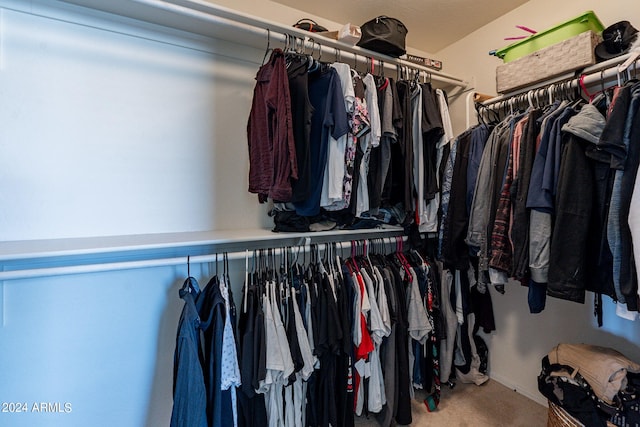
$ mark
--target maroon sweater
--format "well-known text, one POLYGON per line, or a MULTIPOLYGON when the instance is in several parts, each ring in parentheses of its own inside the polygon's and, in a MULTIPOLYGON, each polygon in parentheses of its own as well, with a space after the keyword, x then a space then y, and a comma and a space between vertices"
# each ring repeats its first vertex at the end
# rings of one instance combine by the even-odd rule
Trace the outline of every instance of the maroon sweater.
POLYGON ((295 149, 292 126, 291 105, 285 57, 281 49, 274 49, 267 63, 261 66, 257 74, 252 105, 247 127, 250 166, 249 177, 249 192, 258 194, 260 202, 265 202, 269 197, 278 202, 286 202, 290 200, 292 193, 291 180, 297 179, 298 175, 295 149))

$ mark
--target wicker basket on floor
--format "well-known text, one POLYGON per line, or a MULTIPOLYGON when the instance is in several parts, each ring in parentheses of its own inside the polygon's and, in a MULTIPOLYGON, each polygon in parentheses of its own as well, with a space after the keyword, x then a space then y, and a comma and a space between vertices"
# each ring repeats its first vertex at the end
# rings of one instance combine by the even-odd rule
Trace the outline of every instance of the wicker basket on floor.
MULTIPOLYGON (((566 410, 550 401, 548 401, 548 420, 547 427, 586 427, 582 423, 570 415, 566 410)), ((607 421, 607 427, 615 427, 615 425, 607 421)))

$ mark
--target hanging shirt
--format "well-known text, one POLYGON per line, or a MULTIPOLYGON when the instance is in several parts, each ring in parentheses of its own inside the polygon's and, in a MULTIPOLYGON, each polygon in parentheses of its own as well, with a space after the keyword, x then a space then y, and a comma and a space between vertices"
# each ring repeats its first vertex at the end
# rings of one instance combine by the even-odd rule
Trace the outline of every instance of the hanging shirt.
POLYGON ((376 298, 376 291, 372 279, 364 268, 361 271, 367 290, 371 307, 369 321, 369 328, 374 344, 374 348, 370 353, 367 372, 369 374, 367 407, 370 412, 376 413, 381 411, 383 406, 386 402, 386 397, 384 387, 384 382, 380 357, 380 345, 384 337, 388 336, 389 332, 385 327, 376 298))
POLYGON ((408 308, 408 324, 409 336, 421 344, 425 343, 432 329, 428 318, 428 314, 422 299, 419 287, 417 276, 413 268, 411 270, 410 268, 411 280, 407 304, 408 308))
POLYGON ((267 287, 267 291, 271 295, 267 302, 270 304, 272 325, 273 330, 271 336, 271 342, 267 337, 267 355, 269 355, 270 347, 277 347, 272 359, 273 363, 269 366, 269 360, 267 360, 267 369, 272 369, 272 380, 265 393, 265 399, 267 407, 268 419, 270 427, 278 427, 285 423, 283 399, 283 388, 287 383, 290 376, 294 371, 294 367, 286 334, 277 302, 275 290, 277 286, 275 282, 270 282, 267 287))
POLYGON ((398 134, 398 145, 397 149, 393 150, 396 154, 392 160, 392 165, 394 176, 394 188, 392 191, 394 197, 389 201, 394 204, 398 202, 403 202, 403 209, 407 212, 414 212, 412 188, 413 176, 413 148, 411 102, 411 83, 406 81, 398 81, 396 86, 400 108, 402 112, 402 120, 397 124, 398 134))
POLYGON ((238 324, 238 332, 240 355, 240 367, 242 385, 238 394, 239 407, 238 416, 240 425, 247 427, 255 427, 267 425, 266 409, 264 403, 264 395, 255 393, 254 384, 258 385, 260 366, 264 367, 265 356, 264 341, 264 326, 260 298, 257 287, 252 286, 251 279, 247 278, 244 289, 243 306, 238 324))
POLYGON ((376 78, 378 103, 381 123, 381 135, 379 147, 372 147, 370 156, 368 182, 370 213, 373 215, 377 214, 377 209, 381 208, 381 203, 383 188, 387 175, 391 158, 391 148, 390 144, 396 140, 397 136, 393 123, 393 96, 390 79, 386 78, 376 78))
POLYGON ((296 299, 293 297, 293 313, 295 321, 296 332, 297 334, 302 357, 304 362, 302 369, 298 373, 299 377, 304 381, 307 381, 313 372, 315 362, 307 334, 303 324, 302 318, 296 299))
MULTIPOLYGON (((329 135, 327 159, 321 196, 321 206, 326 207, 343 200, 343 187, 345 176, 345 155, 349 134, 345 134, 336 139, 329 135)), ((352 117, 354 111, 355 101, 355 94, 351 78, 351 69, 347 64, 339 63, 335 63, 330 66, 336 70, 342 90, 342 96, 344 100, 347 117, 352 117)))
POLYGON ((226 312, 223 333, 221 369, 221 390, 231 390, 232 412, 233 415, 234 427, 238 426, 237 411, 237 403, 236 388, 240 386, 241 381, 235 339, 231 323, 231 307, 229 295, 229 290, 226 281, 222 278, 220 284, 220 291, 224 300, 226 312))
POLYGON ((310 176, 310 126, 313 108, 309 100, 308 79, 308 61, 306 57, 297 55, 293 55, 287 58, 287 71, 291 101, 291 113, 293 134, 295 145, 298 175, 298 179, 292 182, 292 195, 291 202, 298 202, 304 200, 309 196, 310 176))
POLYGON ((298 177, 297 163, 292 125, 291 101, 284 55, 281 49, 274 49, 267 63, 260 67, 256 79, 251 110, 247 126, 250 168, 249 173, 249 192, 258 194, 260 202, 266 202, 267 198, 282 202, 287 202, 291 200, 292 192, 291 180, 298 177))
MULTIPOLYGON (((413 143, 413 180, 412 185, 415 196, 416 222, 418 226, 423 225, 427 221, 426 214, 426 205, 424 183, 425 182, 424 175, 425 171, 424 156, 423 152, 424 148, 423 135, 421 127, 422 123, 422 88, 417 84, 411 93, 411 109, 413 129, 412 131, 413 143)), ((420 226, 419 231, 423 231, 420 226)))
MULTIPOLYGON (((443 119, 443 114, 440 110, 440 100, 435 90, 430 83, 421 84, 422 90, 422 105, 421 132, 423 133, 424 145, 424 157, 425 171, 424 178, 425 196, 426 200, 431 200, 439 193, 439 179, 438 175, 439 161, 442 157, 442 147, 438 146, 444 132, 443 119)), ((448 109, 444 114, 448 115, 448 109)))
POLYGON ((226 314, 225 304, 220 289, 218 276, 214 276, 209 281, 206 287, 198 296, 196 303, 201 319, 208 319, 202 323, 204 334, 204 371, 207 394, 207 416, 209 425, 233 424, 233 416, 231 412, 232 403, 229 390, 221 390, 221 367, 223 341, 224 321, 226 314))
POLYGON ((376 294, 372 280, 368 273, 365 269, 361 269, 361 274, 366 288, 370 311, 369 310, 368 329, 374 342, 381 343, 387 332, 384 325, 376 299, 376 294))
POLYGON ((206 408, 207 400, 203 373, 200 361, 200 318, 193 298, 200 293, 196 280, 189 277, 185 283, 186 287, 180 290, 180 297, 185 301, 179 322, 174 359, 173 398, 173 406, 170 423, 170 427, 207 427, 206 408))
POLYGON ((446 245, 445 239, 448 233, 448 211, 453 175, 454 166, 456 161, 458 140, 457 138, 451 145, 449 156, 444 160, 445 164, 441 194, 441 219, 440 226, 438 229, 438 257, 441 261, 443 258, 443 249, 446 245))
POLYGON ((382 274, 376 265, 373 269, 377 284, 377 288, 376 299, 381 319, 383 323, 384 331, 384 336, 387 337, 391 334, 392 324, 391 315, 389 309, 389 305, 382 274))
POLYGON ((359 139, 359 144, 363 153, 363 157, 359 169, 359 178, 357 192, 357 202, 355 214, 358 218, 365 212, 369 210, 369 199, 368 180, 369 158, 371 147, 378 147, 380 143, 381 131, 381 126, 380 115, 378 106, 377 91, 374 77, 368 73, 363 80, 365 87, 365 95, 366 103, 369 115, 370 127, 370 131, 359 139))
POLYGON ((309 97, 314 110, 311 123, 310 157, 311 161, 310 170, 310 188, 309 197, 305 200, 295 203, 296 214, 303 216, 314 216, 320 214, 320 202, 325 168, 327 160, 329 136, 337 140, 348 132, 349 128, 342 90, 336 70, 332 68, 321 67, 318 71, 309 74, 309 97))
POLYGON ((455 143, 456 159, 454 164, 452 177, 450 185, 446 218, 443 219, 442 260, 446 268, 466 270, 469 264, 469 250, 463 239, 466 237, 468 220, 467 199, 466 191, 469 155, 473 130, 467 130, 458 136, 455 143))
MULTIPOLYGON (((434 118, 431 124, 434 135, 441 135, 436 145, 436 155, 434 167, 435 167, 435 172, 431 170, 432 166, 426 169, 425 177, 428 181, 425 185, 427 199, 431 196, 434 188, 438 188, 442 185, 439 181, 439 175, 437 172, 440 168, 443 161, 445 151, 450 151, 450 147, 454 137, 447 101, 444 92, 440 89, 435 89, 435 96, 440 114, 440 123, 434 118), (433 178, 432 173, 435 173, 435 187, 432 182, 433 178)), ((441 203, 441 193, 437 190, 427 205, 426 214, 427 220, 419 231, 437 232, 438 228, 438 221, 441 203)), ((428 110, 433 110, 434 106, 430 106, 428 110)))
POLYGON ((359 287, 361 303, 359 317, 354 324, 354 328, 360 328, 361 339, 360 344, 356 346, 355 355, 356 360, 354 364, 355 369, 354 376, 354 388, 355 392, 354 409, 356 414, 360 415, 364 407, 364 389, 362 386, 362 379, 370 376, 369 365, 367 361, 368 356, 375 348, 367 327, 366 314, 370 309, 370 304, 362 274, 353 272, 353 277, 354 285, 359 287))
POLYGON ((495 269, 503 276, 501 283, 507 283, 507 279, 508 273, 511 269, 512 257, 512 244, 509 239, 512 208, 512 192, 511 187, 514 180, 515 171, 518 167, 519 149, 524 127, 528 121, 528 117, 525 117, 516 124, 511 141, 507 163, 507 169, 497 208, 491 240, 491 251, 489 261, 489 266, 495 269))

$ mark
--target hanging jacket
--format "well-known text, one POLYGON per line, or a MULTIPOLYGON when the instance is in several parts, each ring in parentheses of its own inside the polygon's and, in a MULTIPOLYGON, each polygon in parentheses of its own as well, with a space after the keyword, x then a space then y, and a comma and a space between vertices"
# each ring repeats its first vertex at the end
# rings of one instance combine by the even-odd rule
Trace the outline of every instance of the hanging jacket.
MULTIPOLYGON (((640 128, 640 84, 636 83, 631 87, 631 102, 626 119, 624 144, 627 148, 627 154, 624 169, 624 173, 620 179, 620 198, 621 202, 619 207, 620 239, 619 251, 620 257, 620 265, 619 274, 620 290, 625 299, 629 311, 638 311, 638 277, 635 268, 634 255, 631 232, 629 224, 629 216, 632 196, 640 161, 640 147, 638 143, 638 139, 640 128)), ((616 171, 617 175, 622 171, 616 171)))
POLYGON ((203 370, 207 394, 207 418, 210 426, 217 425, 233 425, 233 416, 231 412, 231 395, 229 390, 221 390, 222 367, 221 362, 222 358, 224 321, 226 315, 225 302, 220 290, 218 277, 214 276, 199 295, 196 303, 200 316, 203 320, 202 327, 204 334, 204 366, 203 370))
POLYGON ((207 427, 206 407, 207 399, 201 362, 200 341, 200 318, 194 301, 201 292, 195 279, 188 277, 179 293, 180 297, 185 302, 179 322, 174 359, 173 395, 174 401, 170 424, 171 427, 207 427))
POLYGON ((593 167, 585 153, 587 143, 597 143, 606 121, 594 105, 587 104, 563 126, 563 147, 555 203, 556 216, 551 238, 549 272, 548 295, 577 302, 584 303, 585 296, 586 246, 593 202, 594 180, 593 167))
MULTIPOLYGON (((640 187, 640 182, 636 177, 631 189, 628 203, 626 207, 628 231, 630 236, 630 244, 622 246, 622 259, 629 263, 628 268, 621 268, 621 287, 623 292, 635 292, 636 303, 638 296, 638 287, 637 276, 639 255, 634 254, 633 247, 637 249, 640 245, 638 241, 638 210, 638 205, 637 188, 640 187)), ((640 129, 640 109, 634 115, 630 133, 630 141, 634 141, 635 148, 630 154, 630 158, 635 158, 634 153, 638 148, 637 140, 640 129)), ((640 99, 640 85, 636 84, 632 90, 632 102, 640 99)), ((629 294, 624 294, 630 299, 633 297, 629 294)), ((638 159, 636 159, 635 166, 637 168, 638 159)), ((637 172, 629 174, 635 176, 637 172)))
POLYGON ((292 194, 292 181, 298 178, 296 151, 293 135, 290 91, 284 55, 280 49, 274 49, 267 63, 260 68, 256 76, 256 84, 254 91, 252 105, 247 128, 250 168, 249 175, 249 192, 258 194, 260 202, 266 202, 268 197, 280 202, 287 202, 291 200, 292 194))
POLYGON ((529 114, 529 118, 527 123, 524 128, 523 138, 522 136, 519 164, 520 166, 519 171, 514 178, 512 193, 514 197, 513 204, 513 211, 511 237, 513 245, 512 276, 517 279, 521 279, 529 276, 529 211, 526 207, 526 204, 533 165, 535 156, 536 144, 536 139, 540 129, 538 119, 541 114, 541 110, 532 110, 529 114))

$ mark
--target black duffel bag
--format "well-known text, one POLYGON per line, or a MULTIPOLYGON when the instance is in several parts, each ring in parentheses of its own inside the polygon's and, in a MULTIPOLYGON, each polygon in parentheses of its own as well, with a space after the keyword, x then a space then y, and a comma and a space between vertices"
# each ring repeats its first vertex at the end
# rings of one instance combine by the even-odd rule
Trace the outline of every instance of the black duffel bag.
POLYGON ((357 46, 390 56, 394 57, 398 57, 406 53, 405 39, 408 31, 405 25, 397 19, 384 16, 380 16, 365 23, 361 27, 362 34, 357 46))

